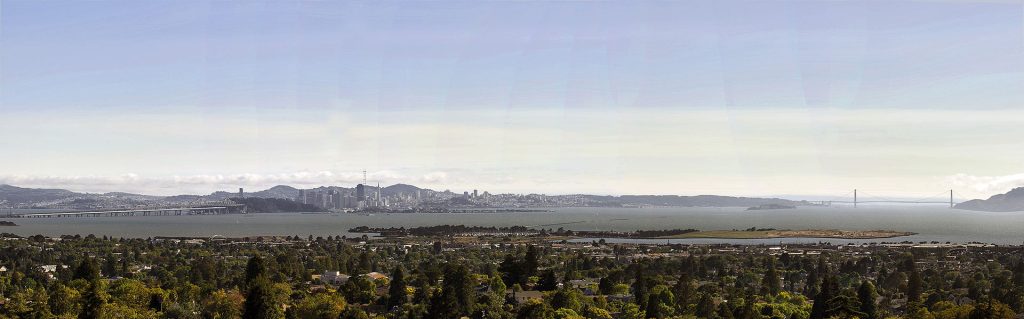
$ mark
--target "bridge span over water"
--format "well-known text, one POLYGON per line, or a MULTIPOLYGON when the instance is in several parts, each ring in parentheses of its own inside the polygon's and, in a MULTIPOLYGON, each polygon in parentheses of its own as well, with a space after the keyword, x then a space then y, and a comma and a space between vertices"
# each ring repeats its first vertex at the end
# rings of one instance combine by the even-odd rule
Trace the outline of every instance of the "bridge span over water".
MULTIPOLYGON (((810 201, 814 203, 825 206, 830 206, 835 203, 842 204, 851 204, 856 208, 858 204, 879 203, 908 204, 947 204, 951 209, 958 203, 956 200, 956 192, 953 190, 944 191, 936 195, 915 199, 895 199, 881 196, 869 195, 865 198, 863 190, 859 194, 856 188, 852 192, 842 195, 837 196, 832 199, 826 200, 810 201)), ((963 198, 961 195, 959 198, 963 198)))
POLYGON ((68 212, 36 213, 30 213, 14 215, 10 217, 25 218, 56 218, 89 217, 115 217, 138 216, 176 216, 201 215, 246 214, 245 205, 225 205, 194 207, 185 207, 165 208, 114 210, 80 211, 68 212))

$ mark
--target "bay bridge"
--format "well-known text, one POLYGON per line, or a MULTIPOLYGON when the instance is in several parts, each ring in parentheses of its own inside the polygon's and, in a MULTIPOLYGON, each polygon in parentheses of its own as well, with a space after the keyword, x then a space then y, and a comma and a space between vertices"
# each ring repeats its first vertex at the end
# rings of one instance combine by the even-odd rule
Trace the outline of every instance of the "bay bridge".
POLYGON ((117 217, 140 216, 172 216, 205 215, 242 214, 246 214, 245 205, 237 204, 218 204, 216 205, 207 205, 195 207, 150 208, 144 209, 129 209, 86 211, 59 212, 39 213, 29 213, 12 215, 9 217, 24 218, 72 218, 95 217, 117 217))
MULTIPOLYGON (((809 201, 825 206, 830 206, 834 203, 852 204, 855 209, 859 204, 880 203, 907 204, 948 204, 950 208, 954 208, 957 203, 956 199, 958 194, 953 190, 944 191, 938 194, 918 199, 899 199, 879 196, 867 194, 862 191, 855 189, 851 192, 834 198, 829 200, 809 201)), ((965 197, 960 196, 961 199, 965 197)))

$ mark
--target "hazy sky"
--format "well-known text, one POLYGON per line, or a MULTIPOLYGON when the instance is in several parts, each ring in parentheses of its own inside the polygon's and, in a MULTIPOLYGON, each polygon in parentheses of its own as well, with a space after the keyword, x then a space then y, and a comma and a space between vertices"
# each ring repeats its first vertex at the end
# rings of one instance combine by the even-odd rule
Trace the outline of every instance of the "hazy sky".
POLYGON ((156 194, 199 193, 243 187, 353 185, 366 169, 372 182, 401 182, 456 191, 629 194, 842 195, 855 188, 874 194, 922 196, 953 188, 965 196, 985 196, 1024 184, 1024 8, 1022 1, 863 1, 494 2, 460 1, 411 2, 85 1, 0 1, 0 183, 91 191, 126 191, 156 194))

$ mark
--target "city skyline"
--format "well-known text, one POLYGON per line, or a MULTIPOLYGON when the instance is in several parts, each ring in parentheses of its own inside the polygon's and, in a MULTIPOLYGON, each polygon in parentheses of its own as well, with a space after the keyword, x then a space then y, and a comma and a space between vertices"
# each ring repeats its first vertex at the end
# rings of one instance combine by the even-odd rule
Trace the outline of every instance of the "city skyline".
POLYGON ((381 183, 402 182, 433 188, 486 189, 507 192, 622 194, 826 195, 858 188, 908 196, 952 189, 978 199, 1024 185, 1024 148, 1018 148, 1024 99, 1024 20, 1019 2, 776 2, 496 3, 194 2, 182 3, 0 1, 0 137, 0 168, 0 184, 156 194, 197 193, 288 184, 305 186, 358 181, 361 169, 376 173, 381 183))

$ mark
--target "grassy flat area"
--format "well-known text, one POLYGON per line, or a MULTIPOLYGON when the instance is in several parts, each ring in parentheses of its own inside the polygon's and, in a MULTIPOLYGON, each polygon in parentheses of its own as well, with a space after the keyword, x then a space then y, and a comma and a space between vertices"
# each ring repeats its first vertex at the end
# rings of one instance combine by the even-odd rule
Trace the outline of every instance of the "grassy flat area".
POLYGON ((769 231, 756 231, 724 230, 714 230, 712 231, 700 231, 670 236, 658 237, 661 239, 671 239, 694 238, 710 238, 733 239, 749 239, 772 238, 769 233, 769 231))
POLYGON ((840 230, 779 230, 757 231, 731 230, 713 230, 711 231, 700 231, 670 236, 660 237, 658 239, 712 238, 727 239, 756 239, 779 238, 829 238, 852 239, 865 239, 888 238, 913 235, 916 233, 884 230, 856 231, 840 230))

